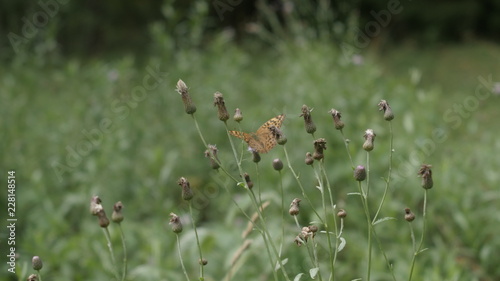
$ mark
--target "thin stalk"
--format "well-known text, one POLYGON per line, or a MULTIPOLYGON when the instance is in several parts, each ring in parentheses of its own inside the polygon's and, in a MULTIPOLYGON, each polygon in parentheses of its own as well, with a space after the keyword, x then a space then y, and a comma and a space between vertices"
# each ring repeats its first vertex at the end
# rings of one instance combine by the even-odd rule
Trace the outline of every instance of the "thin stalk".
POLYGON ((384 204, 386 197, 387 194, 390 187, 391 175, 392 171, 392 167, 393 147, 393 139, 392 122, 389 122, 390 134, 390 147, 389 162, 388 175, 386 180, 386 184, 382 198, 378 208, 372 221, 373 224, 377 219, 379 213, 381 209, 384 204))
POLYGON ((421 252, 426 231, 426 215, 427 195, 427 189, 425 189, 424 197, 423 210, 423 227, 421 236, 419 244, 417 248, 414 253, 411 264, 410 272, 408 281, 411 281, 414 269, 416 259, 417 255, 421 252))
POLYGON ((324 222, 323 222, 325 229, 327 237, 327 240, 329 248, 329 258, 330 262, 331 276, 333 276, 334 270, 334 262, 332 250, 332 245, 329 226, 327 222, 328 220, 328 214, 326 206, 325 194, 324 189, 325 189, 322 178, 314 168, 313 166, 314 173, 318 181, 320 188, 321 193, 322 203, 324 214, 324 222))
POLYGON ((118 223, 118 225, 120 232, 122 242, 123 252, 123 268, 122 279, 120 280, 124 281, 126 277, 127 273, 127 252, 125 240, 125 236, 122 228, 120 223, 118 223))
POLYGON ((344 134, 342 130, 340 130, 340 131, 342 135, 345 147, 349 158, 351 163, 351 168, 354 170, 355 167, 353 161, 349 148, 349 143, 344 134))
POLYGON ((372 242, 371 240, 372 226, 370 217, 367 203, 367 199, 364 194, 361 184, 362 183, 358 181, 358 186, 361 197, 363 207, 367 221, 368 235, 368 262, 367 260, 368 265, 367 274, 367 279, 365 280, 370 280, 371 268, 371 264, 372 242))
POLYGON ((202 264, 203 258, 202 252, 196 225, 195 222, 192 208, 192 204, 190 200, 189 202, 189 207, 191 219, 193 227, 195 234, 197 245, 199 253, 200 261, 200 280, 203 281, 204 279, 204 265, 202 264))
POLYGON ((285 146, 283 146, 283 148, 288 166, 294 177, 301 190, 303 198, 305 198, 307 201, 309 205, 321 223, 324 223, 323 219, 315 209, 313 204, 307 195, 306 196, 305 190, 300 180, 299 181, 299 177, 295 171, 292 166, 288 155, 287 150, 285 146))
POLYGON ((177 243, 178 253, 182 269, 187 281, 190 281, 190 279, 185 268, 183 261, 181 252, 180 239, 178 234, 176 232, 177 243))
POLYGON ((103 228, 104 233, 107 241, 107 245, 110 252, 112 263, 113 265, 115 278, 118 280, 120 280, 119 274, 118 271, 116 264, 116 261, 114 253, 111 242, 110 234, 108 228, 106 227, 107 228, 103 228))

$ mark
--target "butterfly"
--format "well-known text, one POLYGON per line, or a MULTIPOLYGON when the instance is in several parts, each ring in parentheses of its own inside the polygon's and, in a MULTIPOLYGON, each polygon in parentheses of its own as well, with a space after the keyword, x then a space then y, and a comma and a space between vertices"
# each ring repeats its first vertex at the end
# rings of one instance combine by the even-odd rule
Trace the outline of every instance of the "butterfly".
POLYGON ((274 126, 277 128, 280 128, 285 118, 285 114, 281 114, 271 119, 266 122, 254 133, 248 133, 237 131, 229 131, 230 134, 245 141, 249 145, 249 149, 250 149, 259 153, 266 153, 272 149, 277 143, 276 139, 272 132, 271 127, 274 126))

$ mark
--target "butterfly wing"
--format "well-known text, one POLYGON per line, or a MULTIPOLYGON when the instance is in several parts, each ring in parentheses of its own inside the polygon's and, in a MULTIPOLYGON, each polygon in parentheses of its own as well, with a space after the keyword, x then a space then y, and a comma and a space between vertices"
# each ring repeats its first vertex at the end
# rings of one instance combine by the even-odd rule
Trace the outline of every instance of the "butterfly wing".
POLYGON ((259 141, 258 137, 254 134, 249 134, 244 132, 236 131, 229 131, 230 134, 245 141, 249 146, 251 149, 257 152, 261 153, 265 153, 263 144, 259 141))
POLYGON ((276 128, 280 128, 285 118, 285 114, 281 114, 271 119, 266 122, 257 130, 255 134, 258 140, 262 145, 262 149, 258 152, 261 153, 266 153, 276 146, 277 142, 275 137, 272 133, 270 129, 271 126, 275 126, 276 128))
POLYGON ((271 132, 270 127, 273 126, 280 128, 286 115, 282 114, 275 117, 271 119, 266 122, 254 133, 250 134, 238 131, 229 131, 230 134, 243 140, 248 144, 251 149, 259 153, 266 153, 272 149, 277 143, 275 138, 271 132))

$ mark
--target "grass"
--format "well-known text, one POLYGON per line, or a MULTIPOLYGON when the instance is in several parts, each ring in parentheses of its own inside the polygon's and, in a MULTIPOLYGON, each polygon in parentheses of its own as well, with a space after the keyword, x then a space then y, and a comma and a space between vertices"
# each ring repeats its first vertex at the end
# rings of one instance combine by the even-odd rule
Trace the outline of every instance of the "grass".
MULTIPOLYGON (((412 253, 410 233, 403 220, 404 208, 409 206, 417 217, 413 227, 419 238, 423 190, 416 175, 420 163, 433 164, 434 188, 429 191, 427 217, 426 251, 417 257, 414 280, 497 280, 500 276, 497 257, 500 241, 496 234, 498 192, 495 184, 499 181, 495 157, 500 149, 495 126, 498 97, 490 95, 455 128, 443 118, 443 112, 466 99, 477 85, 477 76, 491 74, 497 80, 498 67, 481 51, 485 48, 492 54, 499 54, 498 46, 481 44, 440 50, 444 55, 437 68, 430 62, 437 57, 435 52, 423 52, 417 61, 414 50, 401 49, 382 62, 368 57, 362 65, 352 64, 329 46, 317 44, 268 51, 258 56, 237 47, 216 42, 204 53, 190 50, 180 51, 174 59, 154 55, 142 65, 130 57, 111 62, 73 60, 41 66, 27 62, 0 68, 1 124, 3 148, 0 152, 1 168, 16 170, 18 183, 16 213, 19 222, 16 235, 19 280, 27 278, 31 256, 38 255, 43 259, 43 279, 108 280, 113 276, 107 245, 96 221, 87 211, 91 196, 98 194, 109 214, 115 201, 123 201, 125 218, 121 225, 126 234, 129 280, 183 280, 175 236, 168 227, 169 213, 176 212, 184 223, 185 230, 179 237, 186 270, 193 280, 198 274, 198 250, 188 214, 190 209, 181 199, 181 190, 176 182, 181 175, 189 179, 197 197, 193 207, 204 257, 209 260, 205 270, 206 280, 223 280, 234 254, 245 241, 240 237, 248 221, 235 206, 233 200, 250 215, 255 209, 244 191, 219 173, 212 171, 203 153, 205 149, 190 117, 185 112, 175 86, 179 77, 186 82, 197 107, 198 120, 208 142, 217 145, 221 162, 230 163, 233 158, 225 129, 213 105, 213 92, 222 92, 231 115, 238 106, 243 112, 242 131, 253 131, 272 116, 287 114, 283 129, 288 139, 286 146, 292 163, 312 201, 320 207, 321 197, 314 187, 317 182, 309 167, 303 164, 305 152, 313 150, 311 137, 305 131, 300 109, 304 103, 313 108, 312 114, 317 127, 315 136, 327 138, 325 162, 329 179, 335 187, 335 199, 348 213, 344 228, 346 248, 338 254, 336 272, 338 280, 361 278, 366 275, 366 221, 360 199, 346 194, 358 191, 343 142, 328 112, 332 107, 341 111, 354 164, 364 163, 366 157, 361 148, 365 129, 373 128, 377 135, 372 158, 370 196, 381 197, 388 165, 389 130, 376 105, 385 98, 394 109, 394 180, 380 216, 398 218, 376 226, 397 280, 406 280, 412 253), (131 96, 133 87, 143 86, 148 66, 154 69, 158 63, 167 76, 143 97, 131 96), (422 81, 412 81, 407 70, 415 66, 422 74, 422 81), (432 135, 435 128, 442 128, 448 138, 438 143, 432 135), (57 176, 53 163, 71 166, 66 173, 57 176), (418 158, 407 173, 405 167, 412 156, 418 158), (112 125, 108 132, 102 122, 110 121, 112 125), (456 65, 463 65, 464 72, 456 73, 456 65), (81 152, 77 156, 71 153, 71 148, 81 152), (84 151, 90 142, 91 152, 84 151)), ((269 232, 281 234, 281 200, 278 176, 271 166, 273 158, 285 159, 282 148, 278 147, 262 157, 259 172, 262 197, 272 202, 265 212, 269 232)), ((255 233, 251 233, 252 244, 240 257, 233 279, 272 280, 273 276, 262 239, 255 233)), ((298 232, 292 218, 287 215, 283 254, 289 258, 286 268, 291 276, 310 270, 307 252, 291 243, 298 232)), ((286 164, 282 176, 286 204, 303 196, 286 164)), ((374 243, 371 280, 389 280, 390 276, 378 247, 374 243)), ((298 219, 303 225, 317 219, 303 199, 298 219)), ((110 230, 117 261, 121 261, 120 232, 112 226, 110 230)), ((328 262, 326 239, 318 239, 319 261, 328 262)), ((255 174, 250 155, 243 153, 243 166, 255 174)), ((235 122, 228 121, 229 129, 240 129, 235 122)), ((329 275, 322 266, 324 280, 329 275)))

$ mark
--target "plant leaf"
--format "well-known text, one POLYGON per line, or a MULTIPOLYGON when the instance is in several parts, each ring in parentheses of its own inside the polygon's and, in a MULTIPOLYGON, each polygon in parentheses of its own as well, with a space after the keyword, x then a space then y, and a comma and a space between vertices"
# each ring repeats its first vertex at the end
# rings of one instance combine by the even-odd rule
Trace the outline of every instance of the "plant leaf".
POLYGON ((294 281, 299 281, 301 278, 303 274, 304 276, 304 273, 300 273, 298 274, 294 277, 294 281))
POLYGON ((338 246, 338 252, 342 251, 346 244, 346 240, 342 237, 338 238, 342 241, 341 242, 338 246))
POLYGON ((396 220, 396 218, 392 217, 386 217, 379 219, 372 224, 375 225, 382 222, 389 220, 396 220))
POLYGON ((319 271, 319 267, 315 267, 317 268, 311 268, 309 271, 310 276, 312 279, 316 279, 315 278, 319 271))

